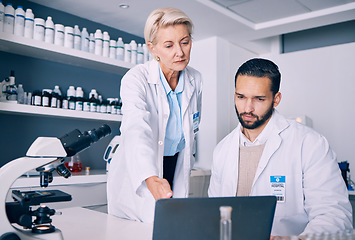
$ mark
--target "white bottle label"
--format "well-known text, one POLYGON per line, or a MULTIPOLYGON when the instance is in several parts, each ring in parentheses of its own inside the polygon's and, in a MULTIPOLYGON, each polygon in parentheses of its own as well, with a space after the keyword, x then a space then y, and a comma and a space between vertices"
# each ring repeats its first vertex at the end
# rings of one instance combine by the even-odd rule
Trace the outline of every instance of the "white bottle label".
POLYGON ((26 38, 31 38, 31 39, 33 38, 34 24, 34 20, 30 18, 26 18, 25 20, 25 24, 24 35, 26 38))
POLYGON ((14 34, 20 36, 24 36, 24 28, 25 20, 25 16, 21 14, 17 14, 15 18, 14 34))

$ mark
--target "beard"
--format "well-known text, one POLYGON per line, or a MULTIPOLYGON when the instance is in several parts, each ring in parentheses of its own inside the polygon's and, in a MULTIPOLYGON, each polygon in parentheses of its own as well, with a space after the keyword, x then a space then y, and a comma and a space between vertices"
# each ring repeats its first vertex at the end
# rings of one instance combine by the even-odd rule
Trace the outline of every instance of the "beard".
POLYGON ((273 104, 271 104, 271 105, 264 115, 261 116, 261 117, 250 112, 251 113, 245 113, 247 112, 241 113, 239 115, 239 113, 235 105, 235 108, 237 115, 239 121, 243 127, 243 128, 250 129, 255 129, 259 127, 265 123, 271 116, 273 112, 273 104), (244 121, 242 118, 243 115, 248 115, 252 116, 256 118, 256 121, 254 122, 244 121))

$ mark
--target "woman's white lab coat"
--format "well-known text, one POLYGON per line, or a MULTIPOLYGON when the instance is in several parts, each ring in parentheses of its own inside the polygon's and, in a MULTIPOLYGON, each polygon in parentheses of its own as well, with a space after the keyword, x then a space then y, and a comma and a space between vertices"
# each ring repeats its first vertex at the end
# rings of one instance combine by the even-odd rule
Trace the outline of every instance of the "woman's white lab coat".
MULTIPOLYGON (((272 190, 270 176, 285 176, 285 202, 278 202, 277 204, 272 232, 273 236, 288 236, 311 232, 333 232, 344 229, 352 229, 352 210, 348 198, 348 193, 336 160, 335 154, 330 148, 326 139, 315 131, 301 124, 286 119, 275 110, 269 124, 273 120, 273 132, 267 141, 254 178, 250 196, 265 195, 272 195, 272 190)), ((239 143, 239 137, 241 133, 240 125, 221 141, 215 149, 213 158, 212 175, 209 188, 209 197, 230 196, 236 196, 238 173, 239 143)))
MULTIPOLYGON (((145 184, 145 179, 151 176, 163 177, 163 162, 164 144, 166 127, 170 112, 167 97, 159 75, 159 64, 155 59, 144 64, 138 65, 127 72, 121 82, 121 96, 123 104, 122 108, 123 116, 121 128, 121 143, 109 166, 107 187, 108 205, 108 213, 116 216, 146 222, 152 222, 154 217, 155 200, 145 184)), ((182 95, 181 105, 182 123, 185 140, 185 147, 178 157, 174 180, 173 197, 188 197, 190 170, 194 164, 195 142, 195 135, 193 125, 193 115, 201 112, 202 80, 199 72, 190 67, 186 67, 184 71, 184 89, 182 95)))

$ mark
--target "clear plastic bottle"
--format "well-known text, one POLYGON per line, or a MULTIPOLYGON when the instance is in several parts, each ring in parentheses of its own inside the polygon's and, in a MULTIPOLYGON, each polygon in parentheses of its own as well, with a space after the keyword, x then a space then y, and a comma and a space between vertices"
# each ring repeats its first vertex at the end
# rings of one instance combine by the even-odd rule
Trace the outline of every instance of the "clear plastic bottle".
POLYGON ((75 110, 76 99, 75 95, 76 97, 76 91, 74 87, 75 86, 69 86, 68 91, 67 89, 68 104, 68 108, 72 110, 75 110))
POLYGON ((17 102, 20 104, 24 104, 25 101, 24 96, 24 91, 23 86, 22 84, 18 84, 17 91, 17 102))
POLYGON ((137 42, 136 44, 135 40, 131 40, 130 44, 131 52, 131 63, 133 64, 137 64, 137 42))
POLYGON ((73 48, 79 50, 81 50, 81 32, 78 25, 75 25, 74 28, 74 43, 73 48))
POLYGON ((18 36, 24 36, 24 32, 25 18, 25 11, 24 11, 22 6, 18 6, 16 10, 15 11, 14 29, 14 34, 18 36))
POLYGON ((114 40, 110 40, 109 53, 109 58, 116 59, 116 41, 114 40))
POLYGON ((54 24, 51 16, 48 16, 46 21, 45 24, 45 38, 44 38, 46 43, 50 43, 53 44, 54 42, 54 24))
POLYGON ((119 37, 117 41, 116 48, 117 46, 116 51, 116 59, 119 60, 123 61, 124 59, 124 45, 123 41, 121 37, 119 37))
POLYGON ((103 38, 102 33, 100 29, 97 29, 95 33, 95 55, 97 55, 102 56, 103 40, 103 38))
POLYGON ((232 207, 228 206, 221 206, 220 209, 220 240, 231 240, 232 238, 232 224, 231 217, 232 207))
POLYGON ((88 52, 89 50, 89 35, 87 30, 85 27, 82 29, 81 36, 81 50, 85 52, 88 52))
POLYGON ((2 2, 1 0, 0 1, 0 32, 3 32, 4 21, 4 17, 5 13, 4 14, 5 8, 5 7, 2 2))
POLYGON ((144 57, 143 48, 141 43, 139 43, 137 49, 137 64, 140 64, 144 63, 144 57))
POLYGON ((109 49, 110 41, 110 37, 108 33, 108 32, 105 31, 103 34, 103 51, 102 55, 105 57, 109 57, 109 49))
POLYGON ((57 100, 56 107, 59 108, 61 107, 62 103, 62 94, 60 89, 58 85, 55 85, 55 86, 52 92, 56 94, 57 94, 57 100))
POLYGON ((131 62, 131 48, 130 44, 124 44, 124 61, 127 62, 131 62))
POLYGON ((14 33, 14 27, 15 11, 11 3, 8 3, 5 8, 5 12, 4 23, 3 31, 9 33, 14 33))
POLYGON ((26 9, 25 18, 24 33, 24 37, 32 39, 33 38, 34 24, 34 15, 32 11, 32 9, 26 9))
POLYGON ((93 33, 90 33, 89 38, 89 52, 91 53, 95 53, 95 38, 93 33))
POLYGON ((148 48, 146 44, 143 44, 142 49, 143 47, 144 62, 145 64, 148 60, 149 62, 149 52, 148 48))

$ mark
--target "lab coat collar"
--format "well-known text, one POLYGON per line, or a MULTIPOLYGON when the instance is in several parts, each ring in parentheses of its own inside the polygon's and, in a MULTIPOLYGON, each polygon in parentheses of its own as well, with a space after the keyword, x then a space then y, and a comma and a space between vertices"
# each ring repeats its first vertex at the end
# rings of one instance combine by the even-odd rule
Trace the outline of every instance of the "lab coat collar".
MULTIPOLYGON (((272 114, 273 121, 269 121, 268 124, 273 124, 273 131, 271 132, 267 141, 256 172, 253 183, 252 190, 255 183, 258 179, 260 175, 264 170, 268 163, 271 157, 274 153, 280 147, 282 140, 281 135, 280 137, 281 132, 288 128, 289 124, 287 120, 274 109, 273 116, 272 114)), ((238 172, 239 162, 238 164, 239 155, 239 151, 241 128, 241 123, 233 130, 230 142, 235 143, 235 147, 229 149, 228 155, 228 159, 236 159, 236 161, 230 161, 230 165, 228 167, 233 170, 234 174, 237 176, 234 181, 229 181, 224 182, 223 187, 222 193, 227 194, 237 190, 238 172)), ((249 195, 253 195, 252 191, 249 195)))

